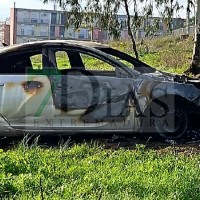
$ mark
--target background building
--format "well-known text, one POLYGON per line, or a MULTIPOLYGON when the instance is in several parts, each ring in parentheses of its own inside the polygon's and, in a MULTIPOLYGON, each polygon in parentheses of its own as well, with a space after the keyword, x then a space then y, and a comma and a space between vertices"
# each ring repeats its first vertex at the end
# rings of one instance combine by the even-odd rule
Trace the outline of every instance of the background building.
MULTIPOLYGON (((101 42, 109 40, 108 33, 106 30, 101 30, 98 26, 98 20, 91 25, 85 24, 83 23, 81 27, 77 30, 72 27, 70 28, 66 28, 65 25, 68 19, 65 13, 61 11, 57 11, 55 6, 53 10, 45 10, 29 9, 15 8, 11 8, 10 15, 10 44, 21 43, 32 41, 52 39, 74 39, 89 40, 93 39, 101 42), (92 31, 90 30, 93 26, 92 31)), ((159 27, 155 34, 156 35, 162 35, 167 32, 167 26, 165 22, 161 18, 155 17, 150 17, 142 21, 141 25, 134 33, 135 38, 138 39, 144 38, 146 35, 145 28, 153 26, 153 25, 156 20, 159 21, 159 27)), ((121 25, 120 30, 122 39, 129 39, 128 33, 127 26, 127 19, 126 15, 118 15, 119 24, 121 25)), ((172 24, 172 29, 183 28, 185 20, 180 18, 174 18, 172 24)))
POLYGON ((41 10, 27 9, 15 8, 11 8, 10 17, 10 44, 18 43, 22 43, 30 41, 53 39, 76 38, 83 39, 90 39, 91 37, 90 29, 86 27, 81 28, 77 30, 73 28, 65 28, 66 20, 66 16, 63 11, 51 10, 41 10))
POLYGON ((4 21, 0 22, 0 42, 5 43, 9 45, 10 43, 10 29, 9 20, 4 21))

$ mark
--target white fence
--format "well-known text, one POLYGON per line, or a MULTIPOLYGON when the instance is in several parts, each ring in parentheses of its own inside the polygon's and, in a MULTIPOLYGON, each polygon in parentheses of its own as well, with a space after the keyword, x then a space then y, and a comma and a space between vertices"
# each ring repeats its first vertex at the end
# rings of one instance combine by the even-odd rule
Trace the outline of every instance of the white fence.
MULTIPOLYGON (((173 31, 173 34, 178 37, 182 36, 180 35, 184 35, 188 34, 188 29, 186 28, 179 28, 181 29, 177 29, 173 31)), ((190 26, 189 29, 189 35, 194 35, 195 33, 195 26, 190 26)))

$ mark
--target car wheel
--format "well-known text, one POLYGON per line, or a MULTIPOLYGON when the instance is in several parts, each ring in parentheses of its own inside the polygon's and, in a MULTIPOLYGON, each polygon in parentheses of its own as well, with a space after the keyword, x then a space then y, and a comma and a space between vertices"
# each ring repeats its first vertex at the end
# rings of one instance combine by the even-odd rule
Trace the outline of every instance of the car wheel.
POLYGON ((150 113, 145 119, 142 128, 142 133, 147 132, 153 134, 151 135, 155 134, 164 139, 176 140, 184 136, 187 131, 189 122, 188 117, 188 113, 187 108, 183 108, 182 103, 183 102, 177 102, 176 100, 176 102, 168 104, 163 104, 163 105, 155 103, 155 102, 150 105, 148 110, 151 111, 148 113, 150 113))
POLYGON ((155 119, 155 130, 162 138, 167 139, 178 139, 182 137, 186 133, 188 126, 188 115, 187 113, 181 106, 175 105, 175 107, 169 107, 167 111, 165 116, 160 118, 159 117, 155 119))

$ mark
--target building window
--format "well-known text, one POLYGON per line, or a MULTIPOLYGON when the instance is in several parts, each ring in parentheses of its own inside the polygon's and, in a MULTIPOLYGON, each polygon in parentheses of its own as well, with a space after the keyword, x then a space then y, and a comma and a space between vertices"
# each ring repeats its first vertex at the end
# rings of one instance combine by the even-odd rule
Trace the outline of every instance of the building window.
POLYGON ((52 13, 51 16, 51 24, 56 24, 57 20, 57 13, 52 13))
POLYGON ((50 37, 55 37, 55 26, 50 26, 50 37))
POLYGON ((60 26, 59 33, 59 34, 62 38, 63 36, 64 38, 65 28, 64 26, 60 26))
POLYGON ((31 19, 31 23, 37 23, 37 20, 35 19, 31 19))
POLYGON ((65 25, 67 21, 67 19, 66 14, 62 13, 61 14, 61 25, 65 25))
POLYGON ((24 29, 21 29, 21 35, 24 35, 24 29))
POLYGON ((61 24, 61 14, 59 12, 57 15, 57 19, 56 24, 61 24))

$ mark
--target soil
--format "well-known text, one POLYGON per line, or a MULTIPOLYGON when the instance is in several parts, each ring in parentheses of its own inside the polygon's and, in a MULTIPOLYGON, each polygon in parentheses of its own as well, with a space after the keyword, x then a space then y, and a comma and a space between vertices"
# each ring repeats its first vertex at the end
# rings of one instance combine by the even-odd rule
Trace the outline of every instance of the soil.
MULTIPOLYGON (((111 149, 116 150, 120 148, 129 149, 135 149, 138 144, 144 145, 144 149, 152 149, 156 150, 160 153, 166 153, 170 151, 175 153, 194 154, 200 153, 200 129, 198 130, 189 130, 185 137, 177 141, 171 140, 162 140, 158 138, 149 137, 147 138, 140 134, 128 135, 120 134, 106 135, 98 134, 94 135, 90 134, 90 135, 83 134, 69 137, 70 136, 28 136, 28 145, 32 145, 37 137, 37 141, 38 140, 37 144, 44 148, 57 148, 61 145, 67 142, 71 147, 75 144, 90 143, 96 143, 103 146, 106 149, 111 149)), ((17 144, 23 140, 23 137, 7 137, 9 138, 3 137, 5 138, 0 138, 0 149, 6 150, 13 149, 17 146, 17 144)))

